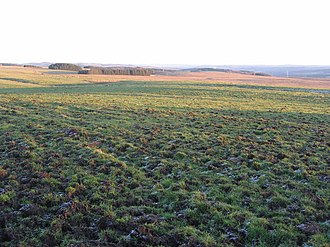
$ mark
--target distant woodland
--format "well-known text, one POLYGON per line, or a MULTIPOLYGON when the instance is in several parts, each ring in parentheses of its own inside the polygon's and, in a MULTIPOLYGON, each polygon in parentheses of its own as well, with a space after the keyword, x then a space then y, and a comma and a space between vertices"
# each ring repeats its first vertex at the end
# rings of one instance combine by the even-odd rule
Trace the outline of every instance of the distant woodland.
POLYGON ((48 69, 59 70, 64 70, 75 71, 79 71, 83 69, 81 67, 74 64, 66 63, 56 63, 54 64, 49 65, 48 69))
POLYGON ((113 67, 104 67, 106 68, 98 67, 85 67, 85 69, 78 72, 80 74, 92 74, 111 75, 130 75, 143 76, 147 76, 151 75, 153 71, 150 69, 143 68, 139 67, 113 67))

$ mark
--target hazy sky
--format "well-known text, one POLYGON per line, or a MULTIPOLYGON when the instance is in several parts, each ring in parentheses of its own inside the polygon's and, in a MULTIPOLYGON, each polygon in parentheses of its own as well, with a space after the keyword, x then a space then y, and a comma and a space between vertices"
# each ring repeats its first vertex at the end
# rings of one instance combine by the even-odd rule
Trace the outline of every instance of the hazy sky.
POLYGON ((111 63, 152 64, 307 64, 330 65, 330 34, 329 30, 330 18, 328 0, 198 0, 89 0, 1 0, 0 5, 0 62, 88 62, 111 63))

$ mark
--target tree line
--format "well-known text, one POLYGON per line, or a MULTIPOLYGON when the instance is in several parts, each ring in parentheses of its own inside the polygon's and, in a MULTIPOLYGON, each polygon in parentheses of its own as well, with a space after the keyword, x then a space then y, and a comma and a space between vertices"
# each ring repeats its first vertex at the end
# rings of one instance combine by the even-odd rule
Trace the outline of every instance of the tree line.
POLYGON ((75 71, 79 71, 83 69, 79 66, 74 64, 66 63, 56 63, 54 64, 49 65, 48 69, 59 70, 64 70, 75 71))
POLYGON ((80 74, 92 74, 111 75, 132 75, 143 76, 147 76, 151 75, 153 71, 150 69, 143 68, 139 67, 133 67, 135 68, 129 67, 124 67, 120 68, 114 67, 108 67, 104 68, 98 67, 90 67, 86 68, 85 66, 85 69, 78 72, 80 74))

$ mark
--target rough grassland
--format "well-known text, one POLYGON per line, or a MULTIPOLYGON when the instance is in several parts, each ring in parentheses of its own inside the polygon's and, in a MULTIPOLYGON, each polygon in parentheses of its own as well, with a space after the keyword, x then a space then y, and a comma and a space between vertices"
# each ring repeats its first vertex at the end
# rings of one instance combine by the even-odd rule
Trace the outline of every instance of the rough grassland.
POLYGON ((77 72, 54 70, 35 68, 9 67, 0 67, 0 80, 5 80, 13 83, 21 82, 21 86, 43 86, 71 84, 104 83, 126 81, 146 81, 171 82, 178 82, 187 81, 196 83, 201 82, 204 84, 210 84, 224 82, 227 84, 255 85, 262 86, 272 86, 298 88, 330 89, 330 78, 286 78, 262 76, 257 76, 233 73, 211 72, 183 72, 169 73, 169 75, 138 76, 116 75, 91 75, 77 74, 77 72))
POLYGON ((328 91, 312 91, 297 89, 226 84, 217 82, 167 81, 130 81, 81 85, 81 78, 68 75, 41 75, 23 71, 5 71, 0 69, 0 87, 0 246, 329 246, 330 212, 329 198, 330 194, 329 154, 330 146, 329 124, 330 120, 330 97, 328 91), (21 80, 7 80, 13 78, 21 80))

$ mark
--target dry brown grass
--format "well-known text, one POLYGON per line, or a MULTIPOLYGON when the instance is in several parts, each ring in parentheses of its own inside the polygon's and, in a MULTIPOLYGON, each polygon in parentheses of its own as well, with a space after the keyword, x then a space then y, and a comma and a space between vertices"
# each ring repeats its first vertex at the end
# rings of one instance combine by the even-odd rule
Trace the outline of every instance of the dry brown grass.
POLYGON ((271 77, 248 75, 234 73, 212 72, 186 72, 178 75, 172 76, 154 75, 156 76, 138 76, 116 75, 94 75, 90 78, 92 76, 78 75, 74 75, 80 77, 88 77, 91 81, 96 82, 100 82, 109 81, 114 82, 126 80, 147 81, 191 81, 196 82, 217 83, 217 82, 234 84, 255 85, 271 86, 290 87, 312 88, 323 89, 330 89, 330 79, 316 78, 289 78, 271 77))
MULTIPOLYGON (((68 74, 48 74, 49 69, 14 67, 10 67, 0 66, 0 78, 12 77, 20 79, 28 79, 36 82, 40 85, 81 83, 88 82, 108 82, 131 81, 185 81, 209 83, 226 83, 233 84, 256 85, 269 86, 292 87, 326 89, 330 89, 330 79, 318 78, 290 78, 270 77, 249 75, 233 73, 213 72, 186 72, 175 75, 134 76, 122 75, 90 75, 68 74)), ((8 81, 3 81, 3 83, 8 83, 8 81)), ((26 84, 21 86, 28 86, 26 84)))

